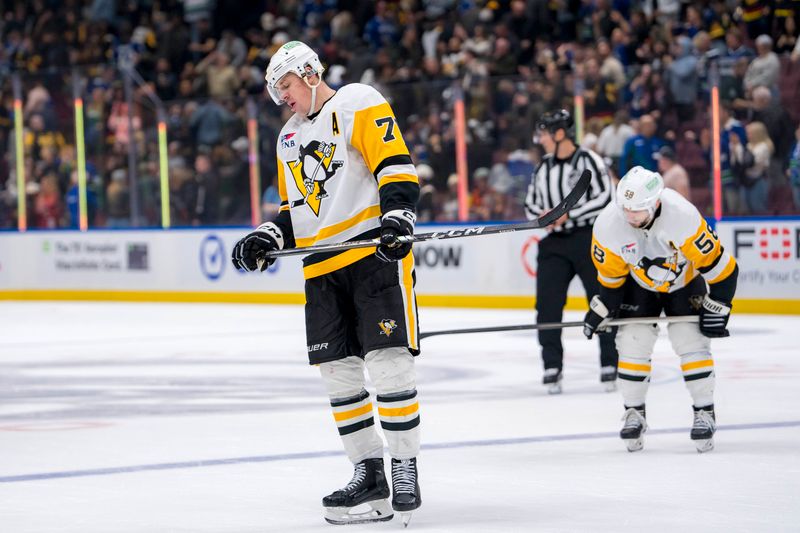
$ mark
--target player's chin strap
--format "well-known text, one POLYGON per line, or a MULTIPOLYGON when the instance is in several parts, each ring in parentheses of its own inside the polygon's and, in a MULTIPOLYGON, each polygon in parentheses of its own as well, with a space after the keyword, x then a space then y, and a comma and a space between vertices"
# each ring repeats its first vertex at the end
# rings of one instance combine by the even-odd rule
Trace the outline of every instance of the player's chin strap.
POLYGON ((317 84, 311 85, 308 80, 308 76, 305 76, 302 78, 306 84, 311 90, 311 98, 310 109, 308 115, 313 115, 316 111, 315 107, 316 101, 316 94, 317 88, 322 82, 322 72, 316 73, 318 80, 317 84))

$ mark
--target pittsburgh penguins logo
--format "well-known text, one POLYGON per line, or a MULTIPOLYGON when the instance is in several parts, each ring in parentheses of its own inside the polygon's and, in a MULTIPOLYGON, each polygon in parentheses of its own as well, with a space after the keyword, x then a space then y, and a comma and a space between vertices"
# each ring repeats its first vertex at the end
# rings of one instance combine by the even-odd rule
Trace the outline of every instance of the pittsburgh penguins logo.
POLYGON ((381 330, 381 335, 386 335, 388 338, 394 332, 397 327, 395 320, 389 319, 383 319, 378 324, 381 330))
POLYGON ((666 283, 671 286, 681 275, 686 265, 685 261, 679 263, 676 256, 668 258, 666 257, 660 257, 652 259, 645 257, 640 260, 637 267, 644 271, 647 278, 654 282, 655 285, 666 283))
POLYGON ((297 160, 288 162, 295 183, 303 198, 292 202, 291 207, 295 207, 307 204, 314 214, 319 216, 321 201, 328 196, 325 186, 326 182, 335 176, 338 169, 343 166, 343 161, 333 159, 336 149, 336 144, 317 141, 311 141, 308 145, 299 147, 299 156, 297 160))

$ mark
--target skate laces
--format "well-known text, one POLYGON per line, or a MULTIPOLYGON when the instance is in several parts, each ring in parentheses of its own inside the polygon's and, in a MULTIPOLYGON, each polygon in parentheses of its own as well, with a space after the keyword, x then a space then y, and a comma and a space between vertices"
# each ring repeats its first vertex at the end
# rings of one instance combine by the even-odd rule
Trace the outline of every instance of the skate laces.
POLYGON ((625 412, 622 418, 624 422, 623 429, 628 428, 646 427, 646 420, 641 411, 635 408, 628 408, 625 412))
POLYGON ((392 481, 395 493, 414 493, 416 485, 416 470, 414 462, 409 459, 403 460, 393 461, 392 466, 392 481))
POLYGON ((715 430, 715 421, 710 411, 701 409, 694 412, 694 421, 693 428, 698 429, 704 429, 715 430))
POLYGON ((366 465, 362 462, 355 465, 355 469, 353 477, 349 483, 344 487, 343 491, 346 492, 356 489, 366 478, 366 465))

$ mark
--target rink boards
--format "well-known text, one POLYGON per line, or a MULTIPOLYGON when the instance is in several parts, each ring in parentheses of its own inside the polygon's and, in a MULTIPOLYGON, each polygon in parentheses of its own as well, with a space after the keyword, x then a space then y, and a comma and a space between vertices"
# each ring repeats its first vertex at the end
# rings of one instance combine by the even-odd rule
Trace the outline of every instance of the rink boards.
MULTIPOLYGON (((266 273, 242 273, 234 270, 229 260, 231 248, 247 229, 200 229, 148 230, 38 231, 0 234, 0 299, 35 300, 91 300, 266 303, 303 303, 303 282, 299 257, 279 259, 266 273)), ((422 306, 533 308, 535 300, 537 242, 546 234, 539 230, 415 244, 419 302, 422 306)), ((735 305, 738 312, 800 314, 800 219, 739 220, 717 222, 716 228, 727 250, 735 256, 741 269, 735 305)), ((572 282, 567 307, 575 310, 586 307, 581 284, 572 282)), ((439 231, 464 226, 434 226, 439 231)))

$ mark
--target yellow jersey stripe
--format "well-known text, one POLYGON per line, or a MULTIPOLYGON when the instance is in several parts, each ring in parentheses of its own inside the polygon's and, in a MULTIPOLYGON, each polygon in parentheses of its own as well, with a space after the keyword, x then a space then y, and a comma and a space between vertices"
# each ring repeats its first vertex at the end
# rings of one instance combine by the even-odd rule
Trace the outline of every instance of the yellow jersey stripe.
POLYGON ((414 175, 404 174, 395 174, 391 175, 388 175, 380 179, 379 185, 379 189, 385 185, 390 183, 403 182, 410 182, 414 183, 419 184, 418 176, 414 175))
POLYGON ((618 368, 627 370, 647 372, 651 372, 651 365, 631 363, 624 361, 618 361, 618 368))
MULTIPOLYGON (((277 179, 279 196, 283 202, 288 202, 288 196, 285 181, 284 162, 277 156, 277 179)), ((279 211, 283 211, 282 207, 279 211)), ((286 207, 288 210, 288 203, 286 207)))
POLYGON ((349 250, 321 262, 306 266, 303 270, 305 279, 314 278, 334 271, 349 265, 374 253, 376 249, 373 247, 364 248, 349 250))
POLYGON ((289 211, 290 207, 287 203, 286 205, 284 205, 279 208, 279 212, 289 211))
POLYGON ((378 407, 378 412, 380 416, 387 417, 397 417, 410 415, 418 412, 420 403, 416 402, 406 407, 390 408, 378 407))
POLYGON ((619 288, 625 283, 626 279, 625 277, 612 279, 605 277, 601 275, 598 275, 598 280, 603 287, 612 288, 619 288))
POLYGON ((725 279, 731 274, 736 266, 736 261, 733 256, 729 256, 729 260, 728 263, 718 276, 711 280, 708 280, 708 283, 711 284, 716 283, 725 279))
POLYGON ((416 314, 413 287, 413 280, 412 275, 414 264, 413 252, 410 252, 402 261, 402 269, 403 277, 402 288, 405 292, 407 332, 409 339, 409 344, 412 349, 418 349, 418 341, 416 327, 416 314))
POLYGON ((318 233, 313 237, 301 238, 296 238, 296 243, 298 247, 304 247, 313 245, 319 241, 336 235, 349 229, 366 220, 373 218, 380 217, 381 210, 379 205, 373 205, 363 210, 359 213, 352 217, 336 224, 320 229, 318 233))
POLYGON ((333 413, 335 421, 339 422, 357 417, 372 411, 373 406, 371 402, 365 405, 351 410, 333 413))
POLYGON ((691 370, 708 367, 713 367, 713 360, 709 359, 708 360, 696 361, 684 364, 681 365, 681 370, 685 372, 691 370))

